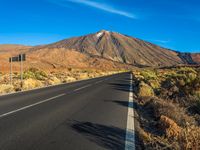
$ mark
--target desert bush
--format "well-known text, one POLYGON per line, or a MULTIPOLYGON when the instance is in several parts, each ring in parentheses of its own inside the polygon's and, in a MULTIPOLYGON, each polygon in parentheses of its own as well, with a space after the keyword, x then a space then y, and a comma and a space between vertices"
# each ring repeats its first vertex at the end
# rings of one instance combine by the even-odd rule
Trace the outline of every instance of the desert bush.
POLYGON ((160 80, 157 80, 151 79, 147 81, 147 84, 151 86, 154 90, 159 89, 160 89, 161 85, 159 81, 160 80))
POLYGON ((24 79, 35 78, 35 74, 33 72, 29 71, 25 71, 23 74, 23 77, 24 79))
POLYGON ((182 150, 193 149, 195 150, 200 149, 200 89, 200 68, 190 67, 177 67, 169 69, 160 69, 156 71, 152 70, 146 70, 135 72, 136 73, 134 77, 135 82, 136 90, 134 90, 138 96, 143 95, 149 93, 151 87, 154 90, 155 96, 145 97, 138 97, 138 102, 141 106, 140 115, 142 119, 140 120, 142 129, 146 132, 142 133, 144 137, 145 145, 144 143, 146 149, 173 149, 182 150))
POLYGON ((142 97, 146 97, 150 96, 150 97, 154 96, 154 92, 151 86, 150 86, 142 81, 143 82, 140 82, 138 90, 138 96, 142 97))
POLYGON ((171 140, 172 140, 178 137, 181 131, 181 127, 179 127, 175 121, 166 116, 162 115, 161 116, 159 122, 159 126, 160 126, 163 131, 164 129, 164 131, 166 138, 170 139, 171 140))
POLYGON ((35 78, 38 80, 43 80, 47 77, 46 73, 42 71, 39 71, 35 73, 35 78))
POLYGON ((151 140, 146 142, 144 145, 145 145, 145 148, 143 149, 150 150, 180 150, 178 143, 175 141, 170 141, 164 137, 156 136, 151 136, 151 140))
POLYGON ((88 73, 86 72, 82 73, 81 72, 78 76, 78 78, 79 80, 88 79, 89 77, 88 73))
POLYGON ((193 126, 189 126, 191 127, 188 127, 182 130, 181 134, 180 134, 178 139, 179 145, 181 150, 189 150, 187 149, 195 150, 199 150, 200 148, 200 127, 193 126))
POLYGON ((197 73, 193 68, 185 67, 184 68, 176 69, 171 73, 167 74, 166 77, 169 78, 175 79, 178 80, 183 79, 187 82, 185 83, 190 83, 196 79, 197 77, 197 73))
MULTIPOLYGON (((171 96, 174 98, 181 97, 187 97, 194 96, 198 94, 197 91, 200 86, 200 79, 199 74, 196 70, 192 68, 186 67, 187 68, 182 68, 174 70, 174 72, 166 75, 166 79, 162 82, 162 88, 166 89, 166 91, 169 91, 169 90, 171 87, 175 87, 178 89, 175 91, 170 91, 171 92, 171 96)), ((165 92, 165 94, 163 92, 162 95, 168 94, 170 93, 168 92, 165 92)))
POLYGON ((23 90, 28 90, 40 87, 44 86, 43 85, 41 81, 34 79, 30 79, 32 78, 28 79, 27 79, 23 81, 22 91, 23 90))
POLYGON ((76 78, 69 76, 68 76, 64 78, 63 83, 66 83, 76 81, 76 78))
POLYGON ((9 93, 14 92, 14 87, 11 85, 5 84, 1 84, 0 87, 0 92, 1 94, 5 93, 9 93))
POLYGON ((196 73, 196 72, 194 68, 190 67, 182 67, 176 70, 179 70, 177 72, 180 74, 193 73, 197 74, 196 73))
POLYGON ((156 98, 151 98, 150 100, 145 103, 144 108, 145 109, 150 111, 148 112, 152 112, 152 118, 159 120, 162 115, 170 118, 176 122, 179 126, 183 127, 187 125, 187 123, 191 124, 192 125, 196 125, 196 122, 194 118, 187 115, 186 111, 185 109, 178 106, 178 105, 171 102, 156 98))
POLYGON ((30 68, 30 69, 25 71, 23 75, 23 78, 26 79, 31 79, 29 78, 40 80, 45 80, 43 79, 47 78, 47 74, 45 72, 35 68, 30 68))
POLYGON ((51 76, 47 81, 48 86, 49 85, 54 85, 62 83, 61 82, 61 80, 54 76, 51 76))
POLYGON ((150 80, 154 79, 153 80, 157 78, 157 74, 156 76, 157 72, 154 70, 144 70, 142 71, 141 72, 142 77, 143 76, 146 81, 150 80))

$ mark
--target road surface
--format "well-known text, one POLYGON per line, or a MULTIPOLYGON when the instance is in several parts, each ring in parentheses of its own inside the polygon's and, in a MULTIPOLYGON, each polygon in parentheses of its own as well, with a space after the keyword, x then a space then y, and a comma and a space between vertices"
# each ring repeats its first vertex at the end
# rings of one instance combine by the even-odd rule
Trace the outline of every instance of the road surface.
POLYGON ((0 98, 0 150, 101 150, 105 149, 116 150, 122 150, 127 149, 127 127, 131 125, 127 121, 128 112, 130 112, 130 105, 129 101, 130 97, 131 77, 131 73, 124 73, 115 75, 82 81, 45 88, 25 92, 2 96, 0 98))

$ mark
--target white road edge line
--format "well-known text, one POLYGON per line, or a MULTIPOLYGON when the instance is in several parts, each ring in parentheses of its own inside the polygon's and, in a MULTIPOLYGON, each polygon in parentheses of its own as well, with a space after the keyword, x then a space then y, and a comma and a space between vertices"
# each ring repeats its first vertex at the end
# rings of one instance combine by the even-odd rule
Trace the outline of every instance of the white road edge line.
POLYGON ((27 109, 40 104, 50 101, 63 96, 67 94, 61 94, 59 95, 58 95, 54 97, 52 97, 48 99, 35 103, 21 108, 11 111, 7 113, 5 113, 0 115, 0 118, 2 118, 6 116, 10 115, 23 110, 27 109))
POLYGON ((129 97, 128 112, 127 121, 126 136, 125 146, 125 150, 134 150, 136 149, 135 140, 135 131, 134 116, 133 100, 133 90, 132 81, 133 77, 131 73, 130 77, 131 81, 130 82, 130 88, 129 97))
POLYGON ((81 90, 90 86, 93 86, 90 84, 76 89, 73 91, 77 91, 81 90))

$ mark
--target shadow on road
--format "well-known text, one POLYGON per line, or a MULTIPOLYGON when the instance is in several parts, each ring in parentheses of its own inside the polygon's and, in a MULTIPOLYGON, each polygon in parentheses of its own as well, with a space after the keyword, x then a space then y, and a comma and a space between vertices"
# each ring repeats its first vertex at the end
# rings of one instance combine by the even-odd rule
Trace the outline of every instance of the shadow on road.
POLYGON ((129 107, 132 108, 137 109, 137 104, 134 102, 128 102, 128 100, 126 101, 114 100, 110 101, 112 100, 105 100, 105 102, 112 102, 120 105, 125 107, 129 107))
POLYGON ((125 83, 110 83, 110 84, 113 88, 114 89, 122 91, 129 92, 130 90, 130 83, 129 83, 123 82, 125 83))
POLYGON ((116 81, 108 84, 111 85, 113 89, 127 92, 130 92, 130 78, 124 78, 123 79, 119 79, 115 80, 116 81))
MULTIPOLYGON (((114 82, 108 84, 111 85, 113 89, 126 92, 128 93, 133 91, 130 91, 130 78, 126 77, 128 78, 120 79, 118 79, 114 82)), ((127 96, 127 100, 105 100, 105 102, 112 102, 118 104, 122 106, 128 107, 136 109, 136 105, 137 106, 135 102, 129 102, 129 100, 127 96)))
POLYGON ((89 122, 82 122, 74 121, 71 125, 72 129, 81 134, 87 137, 90 141, 94 142, 100 146, 106 148, 106 149, 117 150, 122 150, 125 148, 125 144, 126 130, 121 129, 113 126, 108 126, 97 124, 96 124, 89 122))

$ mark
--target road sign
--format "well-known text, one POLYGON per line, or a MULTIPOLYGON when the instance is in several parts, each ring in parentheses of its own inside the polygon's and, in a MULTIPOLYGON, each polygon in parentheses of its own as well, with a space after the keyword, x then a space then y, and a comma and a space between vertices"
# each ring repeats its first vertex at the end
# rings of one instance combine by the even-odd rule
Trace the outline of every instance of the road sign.
POLYGON ((9 58, 9 62, 13 61, 11 62, 17 62, 26 61, 26 54, 19 54, 21 55, 9 58), (11 59, 12 59, 12 60, 11 61, 11 59))
POLYGON ((26 61, 26 54, 22 54, 20 55, 19 56, 19 61, 26 61))
POLYGON ((22 88, 23 78, 23 61, 26 61, 26 54, 20 54, 20 55, 13 57, 9 58, 10 66, 10 83, 12 86, 12 63, 15 62, 20 62, 20 66, 21 78, 21 86, 22 88))
POLYGON ((18 62, 19 61, 19 57, 17 56, 18 57, 13 57, 9 58, 9 62, 18 62))

